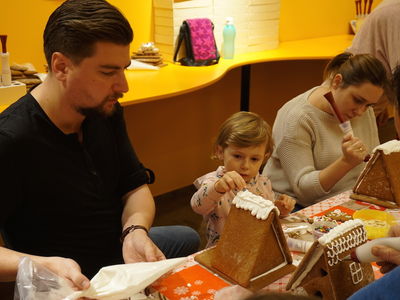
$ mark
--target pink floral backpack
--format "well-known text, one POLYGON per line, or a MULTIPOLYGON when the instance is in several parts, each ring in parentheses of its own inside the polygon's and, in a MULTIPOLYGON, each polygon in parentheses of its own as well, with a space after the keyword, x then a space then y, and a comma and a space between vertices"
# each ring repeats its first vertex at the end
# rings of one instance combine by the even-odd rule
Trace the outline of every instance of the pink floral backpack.
POLYGON ((218 63, 220 56, 216 44, 213 32, 213 24, 209 18, 199 18, 195 19, 186 19, 181 26, 174 55, 174 62, 178 61, 185 66, 205 66, 218 63), (177 61, 178 55, 183 39, 185 42, 185 55, 177 61))

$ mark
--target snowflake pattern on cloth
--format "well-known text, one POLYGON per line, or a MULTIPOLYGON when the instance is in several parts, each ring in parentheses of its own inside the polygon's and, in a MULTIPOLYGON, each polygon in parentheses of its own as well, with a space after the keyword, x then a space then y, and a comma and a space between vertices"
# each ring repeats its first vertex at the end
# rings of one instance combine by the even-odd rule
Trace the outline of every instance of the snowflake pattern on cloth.
MULTIPOLYGON (((154 288, 170 300, 180 300, 184 299, 197 300, 204 300, 213 299, 214 295, 212 293, 230 285, 216 275, 205 269, 193 261, 192 255, 192 262, 175 270, 173 274, 166 277, 162 278, 152 285, 154 288), (182 287, 188 287, 190 291, 187 295, 180 296, 173 293, 174 289, 179 286, 182 287)), ((346 202, 351 201, 349 197, 353 191, 348 191, 322 201, 293 214, 302 216, 311 217, 325 212, 335 206, 342 205, 346 205, 346 202)), ((278 292, 286 292, 285 288, 291 277, 291 273, 277 280, 264 288, 265 291, 278 292)), ((292 252, 293 259, 299 264, 304 255, 298 252, 292 252)), ((382 277, 376 264, 373 264, 375 279, 382 277)), ((400 223, 400 213, 396 211, 390 210, 390 211, 400 223)), ((371 204, 363 203, 357 201, 358 204, 370 205, 371 204)))
POLYGON ((220 289, 230 285, 222 279, 214 275, 198 264, 171 275, 156 282, 153 286, 154 288, 165 296, 170 300, 214 300, 214 294, 220 289))

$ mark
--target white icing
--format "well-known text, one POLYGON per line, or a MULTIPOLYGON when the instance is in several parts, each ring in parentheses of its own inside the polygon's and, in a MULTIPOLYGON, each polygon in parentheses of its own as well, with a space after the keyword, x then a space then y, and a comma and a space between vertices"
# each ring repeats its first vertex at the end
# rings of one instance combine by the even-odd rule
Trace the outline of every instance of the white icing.
MULTIPOLYGON (((328 233, 317 240, 321 246, 318 245, 304 270, 292 284, 292 288, 295 288, 300 285, 302 281, 311 270, 320 258, 323 253, 323 247, 327 248, 326 254, 328 258, 327 262, 330 267, 336 264, 340 261, 339 255, 364 243, 367 239, 366 231, 361 220, 356 219, 347 221, 335 227, 328 233)), ((350 264, 349 268, 351 272, 353 284, 358 283, 363 277, 362 268, 359 274, 359 268, 355 265, 350 264)))
POLYGON ((363 224, 361 220, 357 219, 355 220, 350 220, 343 223, 338 226, 334 227, 330 232, 324 235, 320 238, 318 240, 320 244, 324 245, 331 242, 334 239, 346 233, 359 226, 363 226, 363 224))
POLYGON ((400 141, 396 140, 392 140, 377 146, 377 147, 374 148, 373 152, 377 151, 378 150, 382 150, 385 155, 387 155, 393 152, 400 152, 400 141))
POLYGON ((266 220, 272 210, 275 209, 279 216, 279 211, 276 207, 272 201, 264 199, 263 197, 255 195, 247 190, 245 190, 237 193, 235 197, 232 202, 237 208, 239 208, 250 211, 252 215, 256 217, 257 219, 266 220))
POLYGON ((350 272, 352 279, 353 284, 355 285, 363 281, 363 271, 360 263, 354 262, 352 262, 349 266, 350 272))
POLYGON ((363 224, 361 220, 356 219, 345 222, 338 226, 334 228, 328 233, 321 237, 318 241, 328 249, 326 253, 328 258, 327 264, 330 266, 336 265, 340 260, 339 255, 362 244, 367 241, 367 236, 363 224))

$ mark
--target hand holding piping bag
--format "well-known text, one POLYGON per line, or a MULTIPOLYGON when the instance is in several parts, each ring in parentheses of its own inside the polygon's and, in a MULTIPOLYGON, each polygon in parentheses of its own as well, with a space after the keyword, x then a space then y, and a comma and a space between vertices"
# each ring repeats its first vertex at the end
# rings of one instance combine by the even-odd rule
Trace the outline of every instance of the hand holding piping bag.
MULTIPOLYGON (((333 93, 329 92, 323 95, 327 99, 330 104, 335 115, 339 122, 339 126, 344 134, 344 135, 351 134, 353 137, 353 132, 350 120, 345 121, 343 117, 337 107, 332 94, 333 93)), ((370 154, 367 154, 364 159, 364 162, 368 162, 370 158, 370 154)))
POLYGON ((392 262, 394 260, 398 265, 400 262, 400 255, 399 257, 400 252, 396 256, 392 253, 386 257, 383 254, 379 256, 375 256, 373 252, 373 247, 378 246, 383 246, 392 248, 392 250, 396 251, 400 251, 400 241, 400 237, 387 237, 383 238, 380 238, 369 241, 362 245, 356 248, 347 256, 341 260, 352 260, 358 262, 377 262, 388 261, 392 262))

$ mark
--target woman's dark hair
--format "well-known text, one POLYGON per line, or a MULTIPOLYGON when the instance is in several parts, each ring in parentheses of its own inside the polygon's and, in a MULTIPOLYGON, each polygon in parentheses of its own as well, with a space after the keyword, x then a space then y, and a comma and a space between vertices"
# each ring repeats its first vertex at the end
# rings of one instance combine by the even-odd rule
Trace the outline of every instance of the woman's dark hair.
POLYGON ((49 69, 51 71, 51 60, 53 52, 60 52, 71 59, 74 63, 79 64, 81 60, 92 55, 94 51, 94 46, 96 42, 109 42, 121 45, 129 45, 133 39, 133 31, 128 21, 116 7, 103 0, 67 0, 53 12, 49 18, 44 31, 44 50, 49 69))
POLYGON ((359 85, 368 82, 376 86, 382 87, 385 91, 389 91, 389 83, 386 71, 382 63, 376 58, 368 54, 361 54, 355 55, 345 52, 334 57, 327 65, 324 72, 324 79, 333 79, 336 74, 340 74, 343 79, 341 85, 342 88, 346 88, 350 85, 359 85))

